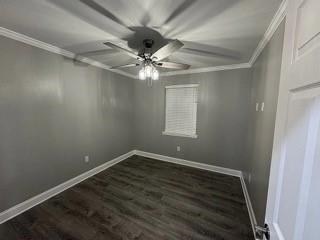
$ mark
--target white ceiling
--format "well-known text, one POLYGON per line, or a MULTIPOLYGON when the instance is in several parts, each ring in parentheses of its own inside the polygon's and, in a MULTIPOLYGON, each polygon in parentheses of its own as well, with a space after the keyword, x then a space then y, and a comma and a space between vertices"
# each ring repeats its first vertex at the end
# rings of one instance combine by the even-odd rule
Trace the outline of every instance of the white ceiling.
MULTIPOLYGON (((0 26, 84 56, 97 60, 110 66, 135 62, 125 54, 110 49, 102 44, 106 41, 124 44, 136 50, 142 46, 141 41, 146 38, 151 38, 155 40, 155 51, 171 39, 178 39, 185 44, 184 48, 169 57, 169 61, 180 62, 190 64, 192 69, 242 63, 247 63, 252 55, 280 4, 282 0, 0 0, 0 26), (210 52, 218 52, 220 56, 210 54, 210 52), (190 51, 195 48, 198 52, 190 51)), ((137 69, 131 68, 124 71, 136 75, 137 69)))

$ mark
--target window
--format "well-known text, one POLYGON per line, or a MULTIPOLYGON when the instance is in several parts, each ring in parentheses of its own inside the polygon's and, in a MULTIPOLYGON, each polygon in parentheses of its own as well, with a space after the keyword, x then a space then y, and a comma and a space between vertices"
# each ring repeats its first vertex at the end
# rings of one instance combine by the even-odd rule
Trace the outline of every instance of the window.
POLYGON ((189 84, 187 85, 178 85, 166 86, 165 91, 166 102, 165 103, 165 130, 162 134, 169 135, 196 138, 197 108, 197 100, 198 84, 189 84))

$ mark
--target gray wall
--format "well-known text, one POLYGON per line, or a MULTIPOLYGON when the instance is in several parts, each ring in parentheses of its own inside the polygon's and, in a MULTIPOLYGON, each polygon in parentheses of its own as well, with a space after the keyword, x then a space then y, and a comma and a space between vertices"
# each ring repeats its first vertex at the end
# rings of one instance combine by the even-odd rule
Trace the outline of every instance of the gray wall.
POLYGON ((248 157, 247 149, 248 123, 250 117, 251 73, 251 69, 238 69, 240 70, 223 71, 197 74, 181 75, 170 77, 163 77, 150 88, 142 81, 136 80, 134 93, 135 105, 134 117, 135 127, 135 148, 140 150, 214 165, 236 169, 242 169, 248 157), (188 83, 199 83, 199 100, 197 118, 197 139, 161 135, 164 129, 165 119, 165 85, 186 84, 188 83), (181 151, 177 152, 176 147, 181 145, 181 151))
POLYGON ((252 69, 252 84, 251 117, 251 132, 249 132, 251 140, 250 158, 249 156, 245 172, 249 192, 257 220, 260 224, 264 224, 265 211, 267 196, 269 176, 271 160, 276 111, 278 94, 278 89, 280 77, 284 30, 284 23, 282 23, 255 63, 252 69), (257 102, 261 105, 262 101, 266 104, 263 112, 255 112, 255 105, 257 102), (250 177, 252 181, 248 181, 250 177))
POLYGON ((163 77, 150 88, 142 81, 134 80, 97 68, 74 62, 61 56, 8 39, 0 37, 0 133, 0 212, 126 152, 136 149, 239 170, 245 170, 251 199, 259 222, 263 221, 266 200, 273 134, 279 79, 284 25, 282 24, 252 69, 243 69, 167 77, 163 77), (197 139, 169 136, 163 135, 165 115, 165 85, 186 84, 199 82, 200 86, 197 120, 197 139), (254 112, 255 102, 263 102, 267 105, 264 112, 254 112), (84 155, 90 155, 90 163, 84 163, 84 155), (181 146, 181 151, 177 153, 176 146, 181 146))
POLYGON ((107 71, 68 60, 61 56, 8 39, 0 36, 0 154, 0 212, 80 174, 120 155, 132 150, 132 138, 133 80, 107 71), (84 162, 84 155, 90 155, 90 163, 84 162))

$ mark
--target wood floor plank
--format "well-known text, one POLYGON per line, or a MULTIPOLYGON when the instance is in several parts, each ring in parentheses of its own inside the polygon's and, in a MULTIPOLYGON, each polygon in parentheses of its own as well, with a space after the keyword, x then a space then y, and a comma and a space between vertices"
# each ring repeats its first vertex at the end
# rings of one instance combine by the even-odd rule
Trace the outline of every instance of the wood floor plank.
POLYGON ((13 240, 106 240, 110 239, 137 240, 176 240, 180 239, 187 240, 254 240, 240 181, 237 177, 229 176, 138 156, 134 156, 80 183, 5 223, 0 226, 0 239, 13 240))

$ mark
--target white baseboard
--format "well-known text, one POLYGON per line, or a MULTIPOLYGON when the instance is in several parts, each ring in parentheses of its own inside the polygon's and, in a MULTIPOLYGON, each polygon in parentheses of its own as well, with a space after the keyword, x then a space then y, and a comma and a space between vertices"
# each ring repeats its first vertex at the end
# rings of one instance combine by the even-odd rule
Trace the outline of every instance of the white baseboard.
POLYGON ((241 177, 242 173, 242 172, 237 170, 221 167, 216 166, 202 163, 195 162, 177 158, 161 155, 142 151, 138 150, 135 150, 134 154, 141 156, 151 158, 158 160, 174 163, 182 165, 196 168, 215 172, 238 177, 241 177))
POLYGON ((255 229, 255 225, 256 227, 257 223, 255 215, 251 202, 248 190, 247 189, 243 174, 241 174, 240 179, 244 195, 248 211, 251 224, 253 232, 256 239, 255 229))
POLYGON ((1 224, 20 214, 37 205, 52 197, 73 186, 98 173, 134 155, 135 151, 131 151, 111 160, 78 176, 67 181, 38 195, 35 196, 15 206, 5 211, 0 213, 0 224, 1 224))

